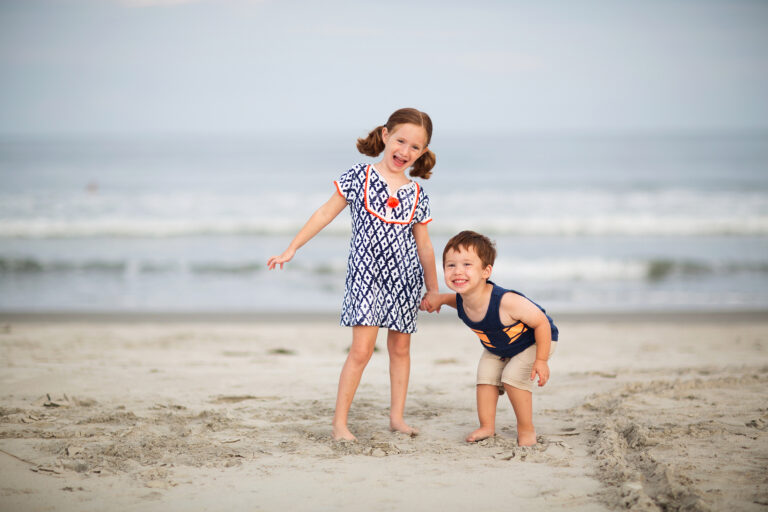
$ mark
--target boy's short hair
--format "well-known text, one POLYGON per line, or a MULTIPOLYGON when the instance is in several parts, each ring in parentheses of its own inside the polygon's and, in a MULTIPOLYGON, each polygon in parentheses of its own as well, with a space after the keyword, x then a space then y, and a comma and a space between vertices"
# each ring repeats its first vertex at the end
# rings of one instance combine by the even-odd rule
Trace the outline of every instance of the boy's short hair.
POLYGON ((493 265, 495 261, 496 253, 495 243, 485 236, 473 231, 465 230, 452 237, 446 244, 443 253, 443 266, 445 266, 445 258, 448 251, 451 250, 457 251, 461 248, 468 249, 472 248, 481 261, 484 267, 489 265, 493 265))

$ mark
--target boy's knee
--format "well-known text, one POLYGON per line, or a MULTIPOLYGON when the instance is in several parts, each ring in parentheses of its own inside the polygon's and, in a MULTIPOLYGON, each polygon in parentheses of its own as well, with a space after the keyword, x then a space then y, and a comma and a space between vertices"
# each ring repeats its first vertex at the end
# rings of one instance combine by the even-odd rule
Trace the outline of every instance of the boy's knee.
POLYGON ((532 394, 533 389, 533 385, 530 381, 508 380, 503 380, 503 386, 509 396, 510 395, 524 393, 532 394))

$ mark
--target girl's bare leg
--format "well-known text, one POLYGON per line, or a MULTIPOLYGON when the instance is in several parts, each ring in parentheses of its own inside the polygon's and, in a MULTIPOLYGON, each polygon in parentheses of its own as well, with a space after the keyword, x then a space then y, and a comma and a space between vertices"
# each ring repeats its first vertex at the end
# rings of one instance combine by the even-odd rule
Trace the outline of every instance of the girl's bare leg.
POLYGON ((355 436, 349 431, 347 424, 350 407, 363 372, 374 351, 378 327, 372 326, 353 326, 353 341, 340 375, 335 412, 333 422, 332 436, 334 440, 356 440, 355 436))
POLYGON ((478 384, 476 388, 478 418, 481 426, 466 437, 466 442, 476 442, 491 437, 495 435, 495 421, 499 390, 498 386, 486 384, 478 384))
POLYGON ((532 392, 523 390, 504 384, 505 389, 508 395, 516 416, 517 422, 518 446, 532 446, 536 444, 536 434, 532 419, 532 392))
POLYGON ((404 413, 410 370, 410 334, 389 330, 387 342, 389 355, 390 367, 391 395, 390 430, 416 436, 418 430, 406 424, 404 420, 404 413))

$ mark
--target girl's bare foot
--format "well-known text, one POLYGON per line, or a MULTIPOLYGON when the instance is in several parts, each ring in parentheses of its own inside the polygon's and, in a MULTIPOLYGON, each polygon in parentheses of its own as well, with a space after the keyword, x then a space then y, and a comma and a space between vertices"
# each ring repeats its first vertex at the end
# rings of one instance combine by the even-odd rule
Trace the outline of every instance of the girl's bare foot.
POLYGON ((412 437, 418 435, 419 430, 406 424, 403 420, 396 421, 390 420, 390 430, 394 432, 398 432, 406 434, 412 437))
POLYGON ((332 437, 334 441, 357 441, 356 437, 352 434, 346 426, 338 427, 334 426, 332 430, 332 437))
POLYGON ((526 431, 522 431, 518 430, 518 446, 533 446, 537 444, 536 435, 535 430, 526 431))
POLYGON ((496 432, 492 429, 481 427, 468 435, 465 440, 471 443, 480 441, 494 436, 496 432))

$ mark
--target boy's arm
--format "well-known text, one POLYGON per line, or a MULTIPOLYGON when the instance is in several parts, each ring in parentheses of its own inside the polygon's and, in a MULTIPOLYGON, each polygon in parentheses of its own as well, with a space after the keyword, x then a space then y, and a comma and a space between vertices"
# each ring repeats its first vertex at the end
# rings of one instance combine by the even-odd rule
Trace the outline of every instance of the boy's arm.
POLYGON ((536 357, 530 377, 533 382, 538 373, 539 379, 539 386, 544 386, 548 380, 550 374, 548 364, 549 355, 551 347, 551 329, 549 321, 544 313, 534 304, 526 298, 514 293, 506 293, 502 298, 501 305, 502 323, 506 325, 519 320, 534 330, 536 345, 536 357))
POLYGON ((428 294, 424 299, 420 308, 422 311, 433 312, 438 312, 443 305, 447 305, 456 309, 456 297, 455 293, 448 293, 442 294, 439 293, 435 294, 428 294))
POLYGON ((456 297, 456 293, 447 293, 445 294, 438 294, 438 304, 443 305, 449 306, 457 310, 456 297))

